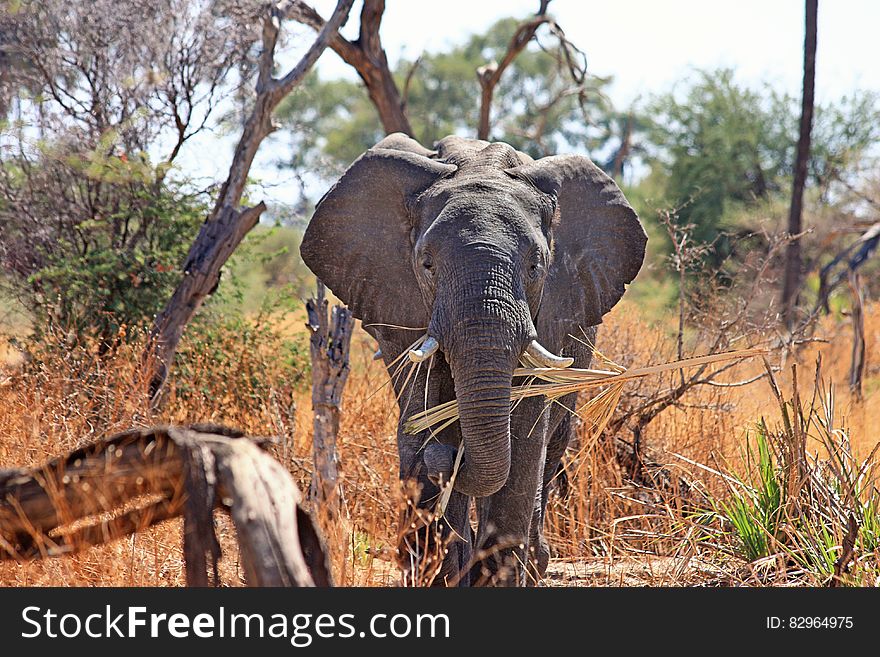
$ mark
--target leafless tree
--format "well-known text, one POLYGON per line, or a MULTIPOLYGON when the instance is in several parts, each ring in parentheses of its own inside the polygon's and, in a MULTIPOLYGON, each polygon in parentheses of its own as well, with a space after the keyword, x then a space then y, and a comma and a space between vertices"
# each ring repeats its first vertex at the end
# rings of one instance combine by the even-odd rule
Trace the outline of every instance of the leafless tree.
POLYGON ((211 215, 207 219, 193 245, 183 266, 184 278, 161 313, 156 317, 145 357, 156 365, 156 374, 150 383, 151 395, 156 399, 164 382, 185 327, 206 297, 214 291, 219 283, 221 269, 248 232, 255 226, 266 207, 264 202, 248 207, 240 207, 249 171, 260 144, 273 130, 272 113, 283 98, 303 79, 347 19, 353 0, 339 0, 332 16, 301 60, 281 78, 274 77, 275 53, 282 22, 295 3, 283 1, 266 6, 262 18, 262 48, 258 64, 258 75, 252 109, 246 120, 234 154, 228 177, 221 189, 211 215))
POLYGON ((257 37, 255 0, 141 0, 78 2, 48 1, 23 4, 18 12, 5 12, 0 18, 3 59, 15 62, 3 74, 12 92, 22 88, 32 92, 17 99, 32 114, 29 118, 44 134, 69 130, 92 145, 110 129, 119 135, 115 145, 129 153, 150 150, 160 132, 171 126, 173 138, 162 160, 166 166, 173 162, 184 142, 205 128, 231 72, 250 55, 257 37))

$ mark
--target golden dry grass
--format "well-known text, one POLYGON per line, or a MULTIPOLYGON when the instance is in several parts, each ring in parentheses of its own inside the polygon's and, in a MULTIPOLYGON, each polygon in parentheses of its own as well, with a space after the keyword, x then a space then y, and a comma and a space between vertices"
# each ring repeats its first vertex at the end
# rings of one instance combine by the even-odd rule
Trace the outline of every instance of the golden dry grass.
MULTIPOLYGON (((0 467, 29 466, 97 437, 133 426, 200 421, 231 424, 254 434, 281 436, 277 454, 303 489, 308 487, 312 423, 308 385, 293 380, 271 348, 249 348, 228 334, 212 346, 230 355, 219 365, 209 349, 191 351, 187 379, 174 378, 163 413, 156 415, 149 411, 135 349, 123 349, 105 363, 92 358, 88 349, 70 349, 47 357, 40 366, 8 365, 6 375, 0 370, 0 467)), ((581 428, 582 445, 573 445, 566 463, 570 492, 566 500, 553 496, 548 515, 548 537, 555 554, 551 583, 627 583, 686 584, 715 576, 718 567, 683 549, 681 541, 664 540, 675 520, 674 509, 657 510, 675 502, 630 485, 617 464, 612 441, 586 441, 587 428, 581 428), (638 577, 618 573, 620 567, 638 577)), ((341 532, 345 539, 332 547, 332 561, 337 583, 358 586, 396 583, 399 574, 383 557, 396 544, 398 516, 404 497, 397 480, 396 430, 397 410, 382 367, 371 360, 373 346, 365 334, 357 333, 352 350, 353 370, 346 392, 339 447, 347 519, 341 532)), ((676 471, 701 479, 705 474, 673 454, 701 463, 738 467, 746 431, 762 416, 775 423, 778 417, 766 380, 740 388, 700 388, 686 395, 683 408, 668 408, 650 425, 642 439, 676 471)), ((0 586, 182 585, 181 521, 171 521, 116 543, 68 557, 32 563, 0 562, 0 586)), ((793 356, 811 372, 817 352, 823 355, 826 377, 837 385, 839 414, 850 430, 856 455, 866 456, 880 439, 876 417, 880 417, 880 366, 875 357, 880 340, 880 306, 868 307, 866 326, 868 365, 863 402, 850 401, 846 385, 850 356, 850 327, 827 319, 818 331, 829 342, 807 346, 793 356)), ((623 303, 607 318, 599 334, 599 348, 626 368, 674 360, 675 345, 667 330, 643 323, 632 304, 623 303)), ((218 531, 224 551, 221 573, 225 585, 241 585, 232 525, 219 515, 218 531)), ((743 363, 724 375, 733 381, 759 373, 760 363, 743 363)), ((779 378, 783 388, 789 385, 786 368, 779 378)), ((293 327, 292 332, 305 345, 306 337, 293 327)))

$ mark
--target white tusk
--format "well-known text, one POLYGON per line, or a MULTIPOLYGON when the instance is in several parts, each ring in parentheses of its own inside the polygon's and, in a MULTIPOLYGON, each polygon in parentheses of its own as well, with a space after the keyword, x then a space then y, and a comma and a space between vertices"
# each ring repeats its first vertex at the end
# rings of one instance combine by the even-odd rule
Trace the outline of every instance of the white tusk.
POLYGON ((525 352, 533 361, 541 367, 561 369, 571 366, 575 359, 568 357, 559 357, 550 352, 546 349, 536 340, 532 340, 526 349, 525 352))
POLYGON ((428 335, 423 342, 418 348, 410 349, 408 355, 411 361, 416 363, 420 363, 426 360, 435 354, 439 348, 439 344, 436 339, 428 335))

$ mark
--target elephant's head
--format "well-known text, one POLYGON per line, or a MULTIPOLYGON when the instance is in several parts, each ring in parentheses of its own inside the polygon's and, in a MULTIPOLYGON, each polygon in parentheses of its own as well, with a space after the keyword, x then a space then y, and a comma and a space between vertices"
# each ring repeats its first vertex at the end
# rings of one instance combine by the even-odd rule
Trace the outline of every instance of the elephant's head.
POLYGON ((454 485, 462 493, 478 497, 492 494, 503 486, 510 470, 510 397, 513 371, 525 351, 536 361, 558 366, 567 364, 540 346, 539 339, 559 348, 565 335, 600 323, 638 272, 644 257, 646 237, 637 216, 613 181, 583 155, 554 156, 535 161, 506 144, 448 137, 431 152, 404 135, 392 135, 362 155, 319 202, 300 249, 305 263, 365 323, 427 328, 428 340, 410 356, 420 360, 441 349, 454 378, 466 455, 454 485))

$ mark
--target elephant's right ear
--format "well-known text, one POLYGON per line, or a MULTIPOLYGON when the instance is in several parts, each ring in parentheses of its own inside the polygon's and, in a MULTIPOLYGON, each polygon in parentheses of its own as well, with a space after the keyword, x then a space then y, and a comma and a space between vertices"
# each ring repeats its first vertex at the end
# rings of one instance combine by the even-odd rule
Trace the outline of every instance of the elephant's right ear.
POLYGON ((365 323, 381 323, 413 328, 427 327, 429 318, 412 267, 411 232, 414 226, 411 215, 412 203, 419 194, 439 179, 454 172, 456 167, 436 161, 417 153, 385 148, 371 148, 355 161, 319 202, 307 228, 300 249, 304 262, 352 311, 354 315, 365 323))

